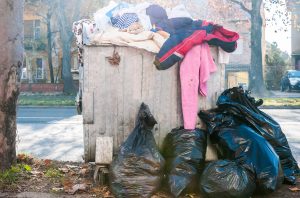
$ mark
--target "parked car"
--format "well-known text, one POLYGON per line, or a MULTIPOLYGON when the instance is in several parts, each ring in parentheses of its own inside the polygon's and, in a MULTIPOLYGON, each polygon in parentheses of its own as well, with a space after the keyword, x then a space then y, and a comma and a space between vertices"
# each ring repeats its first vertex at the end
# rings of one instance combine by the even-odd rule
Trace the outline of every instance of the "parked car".
POLYGON ((300 71, 296 70, 288 70, 283 76, 280 83, 281 91, 285 91, 300 90, 300 71))

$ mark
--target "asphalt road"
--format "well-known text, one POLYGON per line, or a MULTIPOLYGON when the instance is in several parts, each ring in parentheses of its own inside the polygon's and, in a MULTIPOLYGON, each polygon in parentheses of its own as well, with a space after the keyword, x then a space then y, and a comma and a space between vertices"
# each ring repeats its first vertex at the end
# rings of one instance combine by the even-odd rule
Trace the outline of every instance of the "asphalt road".
MULTIPOLYGON (((83 133, 82 116, 77 115, 75 108, 45 108, 41 107, 27 108, 19 107, 17 112, 18 141, 17 148, 19 152, 23 152, 30 153, 38 157, 67 161, 82 161, 83 149, 83 133)), ((300 109, 282 109, 278 110, 274 109, 264 109, 265 112, 272 116, 275 120, 279 122, 288 139, 291 148, 298 162, 300 162, 300 109)))

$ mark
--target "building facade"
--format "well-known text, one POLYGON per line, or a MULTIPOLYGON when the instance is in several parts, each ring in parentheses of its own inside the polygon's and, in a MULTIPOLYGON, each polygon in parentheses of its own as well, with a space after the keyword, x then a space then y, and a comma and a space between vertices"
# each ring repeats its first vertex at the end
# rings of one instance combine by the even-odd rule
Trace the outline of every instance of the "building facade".
POLYGON ((288 8, 291 13, 291 52, 292 64, 296 70, 300 70, 300 0, 287 0, 287 2, 288 8))
MULTIPOLYGON (((44 18, 47 12, 47 7, 41 3, 40 4, 37 0, 34 5, 27 1, 25 1, 24 18, 23 16, 24 24, 24 50, 25 48, 24 61, 22 75, 22 83, 50 83, 50 78, 48 61, 47 44, 47 26, 44 18)), ((55 82, 57 83, 61 82, 61 60, 60 62, 61 54, 60 49, 56 49, 53 45, 53 54, 52 58, 53 64, 53 71, 55 75, 55 82)))

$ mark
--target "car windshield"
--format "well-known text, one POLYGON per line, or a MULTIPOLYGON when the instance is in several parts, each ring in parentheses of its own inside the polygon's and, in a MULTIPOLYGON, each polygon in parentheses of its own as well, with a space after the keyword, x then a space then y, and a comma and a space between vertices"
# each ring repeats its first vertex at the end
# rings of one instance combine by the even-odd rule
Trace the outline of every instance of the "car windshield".
POLYGON ((300 71, 295 71, 297 72, 293 72, 289 73, 289 77, 292 78, 300 78, 300 71))

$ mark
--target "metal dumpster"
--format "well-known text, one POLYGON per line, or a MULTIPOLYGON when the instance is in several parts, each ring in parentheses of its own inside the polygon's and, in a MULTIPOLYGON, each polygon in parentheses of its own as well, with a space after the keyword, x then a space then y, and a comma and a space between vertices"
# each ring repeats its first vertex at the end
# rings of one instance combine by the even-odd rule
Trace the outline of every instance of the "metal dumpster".
MULTIPOLYGON (((120 145, 133 129, 135 125, 135 120, 137 112, 141 103, 144 102, 149 106, 158 123, 155 127, 153 132, 158 145, 160 146, 166 134, 174 128, 182 125, 181 98, 178 64, 165 71, 159 71, 153 64, 154 58, 154 54, 143 50, 130 47, 111 46, 84 46, 84 64, 82 76, 82 101, 84 132, 84 152, 85 161, 95 161, 96 136, 108 136, 113 137, 113 148, 116 152, 120 145), (113 52, 117 52, 120 56, 120 61, 119 65, 111 65, 108 60, 108 57, 112 56, 113 52)), ((217 64, 219 70, 213 74, 209 80, 208 85, 208 96, 205 98, 199 98, 199 109, 208 109, 214 107, 217 97, 224 89, 224 64, 217 64)), ((211 50, 215 61, 217 61, 218 47, 212 47, 211 50)))

